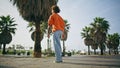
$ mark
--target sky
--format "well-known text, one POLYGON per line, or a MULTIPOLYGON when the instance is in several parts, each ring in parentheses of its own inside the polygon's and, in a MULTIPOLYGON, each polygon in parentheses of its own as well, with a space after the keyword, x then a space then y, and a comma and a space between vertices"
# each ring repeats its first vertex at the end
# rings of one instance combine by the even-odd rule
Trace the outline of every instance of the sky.
MULTIPOLYGON (((86 47, 83 41, 84 41, 81 36, 82 28, 86 27, 84 26, 89 26, 92 21, 93 23, 93 19, 96 17, 100 17, 105 18, 105 20, 109 21, 110 27, 109 31, 107 32, 110 34, 116 33, 116 32, 120 34, 120 4, 120 0, 59 0, 58 5, 61 10, 61 12, 59 14, 62 18, 67 20, 70 25, 70 29, 68 33, 68 38, 65 44, 67 50, 87 50, 87 45, 86 47)), ((14 44, 20 44, 26 48, 33 47, 34 47, 34 43, 31 39, 31 33, 29 32, 29 28, 27 28, 28 22, 22 19, 22 18, 19 14, 18 10, 17 10, 16 6, 13 6, 11 2, 8 1, 10 0, 0 0, 0 16, 5 15, 3 16, 11 15, 9 16, 14 17, 15 23, 17 23, 18 24, 16 33, 17 34, 13 35, 13 39, 11 43, 6 45, 9 46, 10 46, 14 44)), ((41 43, 42 49, 43 50, 47 48, 47 41, 46 34, 45 36, 41 43)), ((54 48, 53 44, 53 40, 51 43, 52 50, 54 48)), ((52 36, 51 39, 52 41, 52 36)), ((62 42, 61 43, 62 45, 62 42)))

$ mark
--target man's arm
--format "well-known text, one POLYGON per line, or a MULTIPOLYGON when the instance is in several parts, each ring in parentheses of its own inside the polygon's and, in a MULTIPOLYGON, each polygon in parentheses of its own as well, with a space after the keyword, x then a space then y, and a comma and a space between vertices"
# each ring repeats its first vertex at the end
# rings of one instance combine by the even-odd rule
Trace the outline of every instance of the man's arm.
POLYGON ((48 39, 49 38, 51 33, 52 33, 52 26, 48 26, 48 33, 47 31, 48 35, 48 39))

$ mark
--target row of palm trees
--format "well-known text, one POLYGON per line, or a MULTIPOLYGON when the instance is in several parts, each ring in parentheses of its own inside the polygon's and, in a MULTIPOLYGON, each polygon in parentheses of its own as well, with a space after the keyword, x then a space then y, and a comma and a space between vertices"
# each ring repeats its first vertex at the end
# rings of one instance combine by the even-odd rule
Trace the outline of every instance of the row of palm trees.
MULTIPOLYGON (((8 16, 4 17, 6 16, 2 16, 0 17, 1 19, 0 24, 1 22, 0 27, 1 27, 0 30, 0 44, 8 44, 12 41, 12 38, 11 33, 15 34, 15 32, 16 28, 14 27, 18 24, 13 23, 16 22, 12 20, 15 18, 11 18, 8 14, 8 16), (7 34, 3 34, 6 30, 8 34, 9 32, 10 34, 11 35, 7 34), (8 41, 9 43, 7 43, 8 41), (6 40, 7 39, 9 40, 6 40)), ((70 26, 70 24, 68 24, 67 20, 64 20, 66 24, 65 31, 65 36, 63 40, 63 38, 61 39, 63 42, 63 54, 65 54, 65 42, 67 39, 67 34, 69 30, 70 26)), ((40 40, 41 42, 43 38, 45 33, 47 32, 47 25, 48 27, 47 23, 42 23, 40 26, 42 35, 41 33, 40 36, 41 34, 40 38, 40 40)), ((32 32, 31 37, 32 40, 35 41, 34 39, 35 31, 35 24, 31 22, 30 22, 27 27, 30 28, 29 32, 32 32)), ((4 46, 3 50, 3 54, 5 54, 5 46, 7 45, 2 45, 4 46)), ((48 42, 49 44, 49 41, 48 42)))
POLYGON ((95 17, 97 18, 94 18, 94 22, 91 23, 90 26, 85 26, 85 29, 84 27, 81 33, 82 38, 84 38, 84 42, 86 46, 87 44, 88 48, 88 53, 90 56, 90 45, 93 50, 94 48, 94 53, 96 53, 96 48, 97 50, 99 46, 101 53, 101 55, 103 55, 105 50, 106 46, 110 49, 114 49, 115 52, 117 50, 118 53, 119 40, 120 36, 118 33, 110 34, 108 34, 108 32, 110 25, 109 27, 109 22, 103 18, 99 17, 95 17))
MULTIPOLYGON (((11 33, 15 34, 15 32, 16 28, 14 27, 18 24, 13 23, 16 22, 12 20, 15 18, 11 18, 8 14, 8 16, 4 17, 6 16, 2 16, 0 17, 1 19, 0 24, 1 22, 0 27, 1 27, 0 30, 0 34, 1 32, 0 37, 0 43, 3 44, 8 44, 12 41, 12 38, 11 33), (3 34, 3 32, 4 32, 7 31, 7 33, 10 33, 10 35, 8 34, 3 34), (9 43, 7 43, 8 41, 9 43), (7 39, 9 40, 6 40, 7 39)), ((64 39, 60 39, 63 41, 63 54, 65 54, 65 42, 67 39, 67 34, 69 30, 70 26, 70 24, 68 24, 67 20, 64 20, 66 24, 65 31, 65 35, 64 39)), ((45 33, 47 32, 47 25, 48 27, 47 23, 42 23, 40 26, 41 30, 40 30, 42 34, 40 34, 41 36, 40 35, 40 40, 41 42, 43 38, 45 33)), ((35 24, 31 22, 30 22, 27 27, 30 28, 29 32, 32 32, 31 37, 32 40, 35 41, 34 39, 35 31, 35 24)), ((7 53, 5 51, 5 49, 6 45, 2 45, 4 46, 3 49, 3 54, 7 53)), ((48 43, 49 43, 49 41, 47 41, 48 43)), ((47 44, 47 46, 48 45, 50 44, 47 44)))

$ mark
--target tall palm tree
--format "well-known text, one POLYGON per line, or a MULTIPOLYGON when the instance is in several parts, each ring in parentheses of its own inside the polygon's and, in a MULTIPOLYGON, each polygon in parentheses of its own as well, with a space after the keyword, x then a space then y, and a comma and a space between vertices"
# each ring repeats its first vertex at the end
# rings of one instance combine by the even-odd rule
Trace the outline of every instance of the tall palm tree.
POLYGON ((70 27, 70 23, 69 25, 67 20, 64 20, 65 24, 64 36, 65 37, 60 39, 63 41, 63 52, 62 56, 65 56, 66 51, 65 42, 67 40, 68 36, 69 29, 70 27))
POLYGON ((13 17, 12 19, 9 15, 8 15, 9 16, 0 16, 0 44, 3 44, 3 50, 2 54, 3 54, 7 53, 5 51, 6 44, 9 44, 12 40, 12 35, 10 34, 15 34, 16 27, 14 27, 18 24, 13 23, 15 22, 13 17))
POLYGON ((104 44, 106 40, 106 35, 108 31, 109 27, 109 25, 108 21, 107 21, 103 18, 99 17, 95 17, 97 18, 94 18, 94 22, 92 24, 91 22, 92 28, 96 31, 93 32, 94 36, 94 39, 97 44, 99 44, 99 46, 101 50, 101 55, 103 55, 104 45, 104 44))
POLYGON ((84 38, 84 42, 87 47, 88 45, 88 55, 90 55, 90 45, 92 45, 93 41, 93 40, 90 33, 91 27, 84 26, 86 27, 82 29, 83 33, 82 31, 81 34, 82 38, 84 38))
POLYGON ((41 33, 40 28, 41 30, 40 25, 42 22, 43 21, 47 21, 51 13, 51 7, 52 5, 56 5, 58 0, 10 0, 12 1, 14 5, 16 5, 19 11, 19 12, 23 19, 29 22, 34 22, 35 24, 35 37, 34 52, 34 57, 41 57, 41 43, 40 38, 41 34, 40 36, 41 33))

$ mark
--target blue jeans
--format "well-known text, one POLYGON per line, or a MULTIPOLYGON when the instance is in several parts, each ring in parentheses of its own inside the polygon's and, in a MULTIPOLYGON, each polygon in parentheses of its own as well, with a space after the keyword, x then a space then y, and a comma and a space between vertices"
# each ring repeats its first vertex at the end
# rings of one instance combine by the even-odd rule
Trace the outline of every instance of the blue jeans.
POLYGON ((62 53, 60 41, 60 38, 62 34, 62 31, 60 30, 58 30, 54 32, 53 35, 53 39, 55 51, 56 60, 57 62, 62 61, 62 53))

